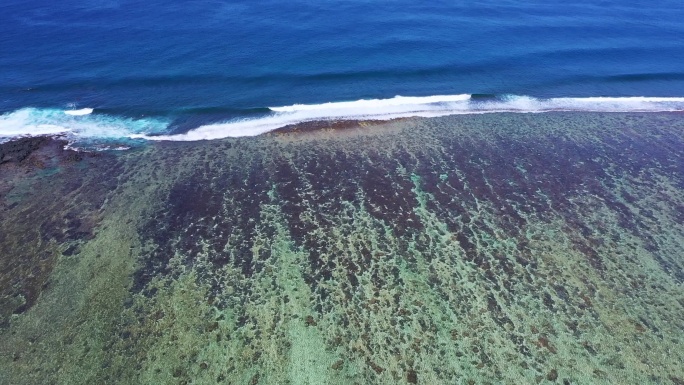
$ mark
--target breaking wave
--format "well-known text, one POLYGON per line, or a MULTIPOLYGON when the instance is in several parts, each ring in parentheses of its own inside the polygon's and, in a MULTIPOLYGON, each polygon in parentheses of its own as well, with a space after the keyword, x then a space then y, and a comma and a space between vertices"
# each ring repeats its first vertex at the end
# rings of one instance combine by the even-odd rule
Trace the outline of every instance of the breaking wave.
POLYGON ((174 131, 170 119, 153 118, 135 119, 99 113, 90 108, 74 109, 70 110, 26 108, 0 115, 0 142, 21 136, 60 135, 75 143, 82 141, 99 141, 132 139, 180 141, 191 141, 260 135, 288 125, 321 120, 387 120, 405 117, 433 117, 458 114, 474 114, 499 112, 536 113, 555 111, 640 112, 684 111, 684 97, 609 97, 553 98, 543 99, 526 96, 506 95, 479 95, 462 94, 419 97, 398 96, 387 99, 376 99, 316 104, 296 104, 288 106, 270 107, 262 116, 234 119, 224 122, 205 124, 180 133, 174 131))
POLYGON ((509 95, 501 96, 460 94, 462 95, 442 95, 422 97, 408 97, 398 96, 388 99, 379 99, 304 105, 298 104, 280 107, 270 107, 272 114, 264 117, 204 125, 181 134, 152 136, 144 135, 137 136, 145 139, 186 141, 218 139, 228 137, 253 136, 265 133, 288 125, 319 120, 384 120, 406 117, 434 117, 447 115, 504 112, 533 113, 556 111, 644 112, 671 111, 684 111, 684 97, 602 97, 538 99, 533 97, 509 95))
POLYGON ((26 108, 0 115, 0 143, 17 137, 46 135, 61 136, 72 142, 114 140, 129 138, 133 135, 144 133, 148 135, 165 132, 169 122, 157 119, 136 119, 93 113, 93 109, 87 108, 75 110, 26 108))

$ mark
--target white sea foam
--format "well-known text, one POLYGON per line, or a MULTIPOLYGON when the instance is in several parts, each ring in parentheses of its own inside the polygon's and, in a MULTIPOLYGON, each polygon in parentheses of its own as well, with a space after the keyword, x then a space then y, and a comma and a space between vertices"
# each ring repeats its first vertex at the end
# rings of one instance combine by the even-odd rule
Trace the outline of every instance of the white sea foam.
POLYGON ((93 113, 91 109, 69 110, 25 108, 0 116, 0 142, 13 137, 43 135, 64 135, 73 142, 85 139, 115 139, 140 138, 152 140, 190 141, 259 135, 289 125, 320 120, 386 120, 404 117, 432 117, 459 114, 474 114, 498 112, 535 113, 553 111, 647 112, 664 111, 684 111, 684 97, 603 97, 538 99, 532 97, 511 95, 492 99, 474 98, 469 95, 440 95, 424 97, 396 97, 388 99, 379 99, 304 105, 298 104, 280 107, 271 107, 269 116, 204 125, 182 134, 164 135, 168 130, 168 122, 160 119, 133 119, 93 113))
POLYGON ((53 109, 24 108, 10 113, 0 115, 0 142, 16 137, 47 135, 62 135, 73 142, 82 139, 115 139, 126 138, 142 132, 148 133, 163 132, 169 126, 167 122, 151 119, 145 119, 137 120, 126 118, 103 115, 81 113, 77 114, 67 114, 65 110, 53 109))
POLYGON ((408 116, 437 116, 448 114, 449 109, 448 104, 467 103, 471 95, 463 95, 452 95, 421 97, 405 97, 399 96, 389 99, 360 100, 349 102, 339 102, 310 105, 299 104, 281 107, 269 107, 273 114, 258 118, 237 120, 228 122, 205 125, 182 134, 155 136, 136 135, 135 137, 156 140, 169 140, 184 141, 207 140, 231 137, 256 136, 288 125, 317 120, 349 120, 353 119, 384 120, 408 116))
POLYGON ((2 115, 0 115, 0 138, 4 137, 8 138, 20 136, 54 135, 66 133, 70 131, 70 129, 59 124, 55 120, 47 119, 45 115, 38 114, 36 109, 26 108, 2 115))
POLYGON ((535 113, 554 111, 644 112, 669 111, 684 111, 684 97, 603 97, 539 99, 527 96, 510 95, 495 99, 472 99, 470 94, 420 97, 405 97, 399 96, 389 99, 379 99, 304 105, 300 104, 269 108, 274 113, 265 117, 232 121, 223 123, 205 125, 181 134, 156 136, 136 135, 135 137, 157 140, 189 141, 218 139, 228 137, 253 136, 268 132, 288 125, 317 120, 387 120, 404 117, 434 117, 447 115, 504 112, 535 113))
POLYGON ((305 111, 351 111, 358 113, 372 114, 378 112, 378 110, 391 110, 411 108, 411 106, 417 106, 436 105, 442 103, 449 103, 469 101, 472 95, 467 94, 460 94, 458 95, 441 95, 422 97, 410 97, 398 96, 388 99, 381 99, 361 100, 346 102, 332 102, 320 104, 305 105, 299 104, 281 107, 270 107, 269 109, 276 112, 286 112, 291 113, 305 111))
POLYGON ((93 112, 93 108, 81 108, 83 109, 69 110, 65 110, 64 113, 68 115, 75 116, 89 115, 93 112))

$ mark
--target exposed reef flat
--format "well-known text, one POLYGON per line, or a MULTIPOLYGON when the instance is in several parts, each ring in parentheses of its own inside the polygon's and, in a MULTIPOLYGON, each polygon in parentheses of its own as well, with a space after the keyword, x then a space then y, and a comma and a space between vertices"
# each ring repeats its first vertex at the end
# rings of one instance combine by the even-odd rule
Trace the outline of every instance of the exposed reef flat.
POLYGON ((364 130, 370 127, 377 126, 386 126, 390 123, 393 123, 410 120, 409 118, 397 118, 389 121, 385 120, 317 120, 288 125, 275 130, 267 134, 268 136, 288 134, 298 134, 315 132, 317 133, 329 131, 334 131, 335 134, 339 134, 342 130, 354 130, 352 131, 364 130))
POLYGON ((0 384, 9 384, 405 384, 684 384, 684 115, 673 113, 551 113, 539 114, 494 114, 399 120, 381 124, 362 122, 290 128, 259 137, 197 142, 163 142, 127 151, 86 155, 61 150, 59 142, 38 138, 22 144, 3 144, 0 171, 0 384))

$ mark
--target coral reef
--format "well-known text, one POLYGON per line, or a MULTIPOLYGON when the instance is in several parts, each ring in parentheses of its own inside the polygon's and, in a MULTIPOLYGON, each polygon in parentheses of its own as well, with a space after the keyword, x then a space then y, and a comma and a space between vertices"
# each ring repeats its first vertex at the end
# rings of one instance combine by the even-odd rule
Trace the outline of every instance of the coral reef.
POLYGON ((0 169, 5 178, 2 197, 0 294, 5 298, 28 298, 3 307, 4 324, 0 326, 0 383, 355 384, 635 383, 678 384, 684 379, 684 294, 684 122, 677 113, 554 113, 538 114, 487 114, 376 122, 334 123, 288 128, 260 137, 189 143, 158 143, 126 152, 74 159, 56 154, 42 163, 51 165, 19 173, 16 165, 0 169))

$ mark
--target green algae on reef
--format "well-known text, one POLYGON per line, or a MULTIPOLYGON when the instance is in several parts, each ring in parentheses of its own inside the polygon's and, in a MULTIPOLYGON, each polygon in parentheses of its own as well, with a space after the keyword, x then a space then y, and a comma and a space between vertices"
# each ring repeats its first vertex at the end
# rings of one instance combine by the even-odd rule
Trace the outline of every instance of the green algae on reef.
POLYGON ((556 113, 540 114, 497 114, 402 120, 381 124, 366 122, 294 126, 262 137, 188 143, 159 143, 127 152, 86 155, 60 150, 59 143, 45 139, 8 150, 0 172, 0 384, 161 384, 483 384, 487 383, 680 384, 684 381, 684 121, 677 113, 556 113))

